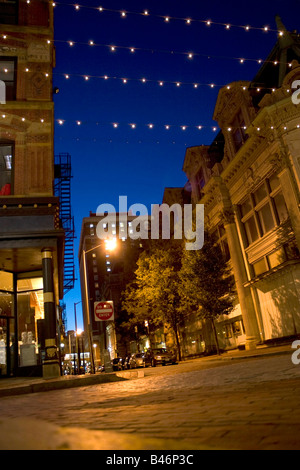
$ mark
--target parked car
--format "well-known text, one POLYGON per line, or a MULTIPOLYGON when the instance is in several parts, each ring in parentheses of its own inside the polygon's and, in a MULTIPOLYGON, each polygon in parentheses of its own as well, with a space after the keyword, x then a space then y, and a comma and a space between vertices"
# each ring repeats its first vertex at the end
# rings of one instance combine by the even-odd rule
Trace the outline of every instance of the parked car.
POLYGON ((115 358, 111 361, 113 371, 118 371, 123 370, 123 359, 119 357, 115 358))
POLYGON ((123 361, 123 369, 126 370, 129 368, 129 364, 130 356, 128 356, 124 358, 123 361))
POLYGON ((144 353, 135 353, 130 356, 129 363, 129 368, 131 369, 141 367, 145 367, 144 353))
POLYGON ((175 353, 164 348, 152 348, 154 349, 149 349, 144 355, 145 366, 149 365, 153 367, 160 364, 164 366, 167 364, 175 364, 176 362, 176 353, 175 353))

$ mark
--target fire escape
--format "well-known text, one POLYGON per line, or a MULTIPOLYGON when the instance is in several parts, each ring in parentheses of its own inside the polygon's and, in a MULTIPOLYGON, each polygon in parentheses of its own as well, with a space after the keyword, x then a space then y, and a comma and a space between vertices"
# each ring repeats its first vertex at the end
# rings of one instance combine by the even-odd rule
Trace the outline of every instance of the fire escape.
POLYGON ((75 280, 74 244, 75 234, 74 216, 72 215, 71 202, 71 180, 72 176, 71 165, 71 155, 67 153, 63 153, 55 156, 55 170, 54 193, 56 197, 59 197, 60 205, 60 218, 62 226, 65 232, 64 270, 64 295, 74 288, 75 280))

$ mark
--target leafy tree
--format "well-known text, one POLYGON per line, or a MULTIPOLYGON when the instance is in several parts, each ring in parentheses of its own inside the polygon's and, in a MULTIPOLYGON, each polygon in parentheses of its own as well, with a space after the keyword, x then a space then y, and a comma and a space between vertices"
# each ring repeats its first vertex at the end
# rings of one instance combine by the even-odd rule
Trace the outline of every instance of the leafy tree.
POLYGON ((206 232, 204 244, 201 250, 193 251, 183 251, 182 262, 182 267, 180 273, 181 280, 180 285, 181 309, 188 310, 193 310, 197 312, 200 319, 210 321, 213 329, 218 354, 220 353, 215 324, 215 320, 221 315, 227 315, 234 309, 233 296, 234 283, 227 264, 219 246, 208 232, 206 232))
POLYGON ((179 334, 179 326, 182 320, 182 314, 179 308, 180 304, 179 285, 180 280, 179 275, 181 267, 181 259, 182 247, 181 243, 173 240, 159 242, 153 242, 148 249, 142 253, 137 263, 138 268, 135 272, 136 277, 135 281, 128 286, 125 293, 125 299, 123 306, 128 312, 133 314, 131 322, 143 322, 148 321, 149 328, 152 329, 162 325, 167 325, 172 329, 178 350, 179 358, 181 360, 181 352, 179 334))

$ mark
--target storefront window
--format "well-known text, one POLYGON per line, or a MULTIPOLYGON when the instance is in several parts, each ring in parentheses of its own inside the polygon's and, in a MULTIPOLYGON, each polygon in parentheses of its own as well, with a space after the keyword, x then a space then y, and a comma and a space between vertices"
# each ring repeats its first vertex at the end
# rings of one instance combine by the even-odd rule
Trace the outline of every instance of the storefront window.
POLYGON ((12 316, 12 295, 7 293, 1 293, 0 291, 0 316, 3 316, 8 317, 12 316))
POLYGON ((13 274, 8 272, 2 271, 0 271, 0 290, 10 292, 14 291, 13 290, 13 274))
POLYGON ((224 336, 227 340, 228 339, 232 338, 232 331, 231 324, 225 324, 224 327, 224 336))
POLYGON ((14 320, 11 318, 0 317, 0 377, 9 375, 9 373, 11 374, 14 367, 14 320))
POLYGON ((243 330, 241 321, 238 320, 234 322, 233 321, 232 326, 233 333, 235 336, 239 336, 243 334, 243 330))
POLYGON ((23 279, 18 280, 17 286, 18 292, 28 291, 37 290, 42 290, 43 288, 43 281, 42 277, 37 277, 39 278, 23 279))
POLYGON ((14 330, 14 321, 12 317, 12 312, 13 298, 12 294, 0 292, 0 376, 6 376, 11 368, 10 364, 13 364, 13 360, 14 330))
POLYGON ((19 363, 20 367, 33 366, 37 365, 41 363, 41 353, 39 345, 42 343, 41 330, 39 326, 40 321, 44 319, 44 313, 43 290, 39 290, 43 286, 42 278, 34 278, 32 279, 18 280, 18 294, 17 298, 18 304, 18 334, 19 356, 19 363))
POLYGON ((10 145, 3 145, 0 141, 0 196, 4 196, 11 195, 12 191, 12 180, 13 160, 12 155, 13 151, 13 147, 10 145))

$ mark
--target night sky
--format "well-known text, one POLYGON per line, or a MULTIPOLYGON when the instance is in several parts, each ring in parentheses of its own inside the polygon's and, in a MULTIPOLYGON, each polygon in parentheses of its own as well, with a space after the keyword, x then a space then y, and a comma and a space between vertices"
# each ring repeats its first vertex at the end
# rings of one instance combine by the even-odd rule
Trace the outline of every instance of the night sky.
MULTIPOLYGON (((80 8, 76 11, 74 4, 61 0, 55 7, 55 30, 56 64, 54 71, 53 86, 59 88, 59 93, 54 95, 55 109, 55 154, 69 152, 72 158, 72 205, 76 227, 75 255, 77 280, 75 289, 66 295, 67 315, 67 329, 74 329, 74 303, 81 300, 77 255, 82 219, 97 210, 98 204, 111 203, 118 209, 119 196, 127 195, 129 204, 138 203, 146 205, 150 213, 151 204, 161 204, 165 187, 183 187, 187 180, 182 170, 186 149, 192 146, 211 143, 216 135, 212 128, 217 125, 212 119, 219 88, 236 80, 252 80, 259 68, 258 59, 266 59, 277 39, 275 15, 279 13, 288 31, 298 29, 297 19, 300 9, 300 1, 266 0, 253 0, 250 4, 241 1, 151 0, 90 0, 79 2, 80 8)), ((82 327, 81 305, 77 305, 78 327, 82 327)))

